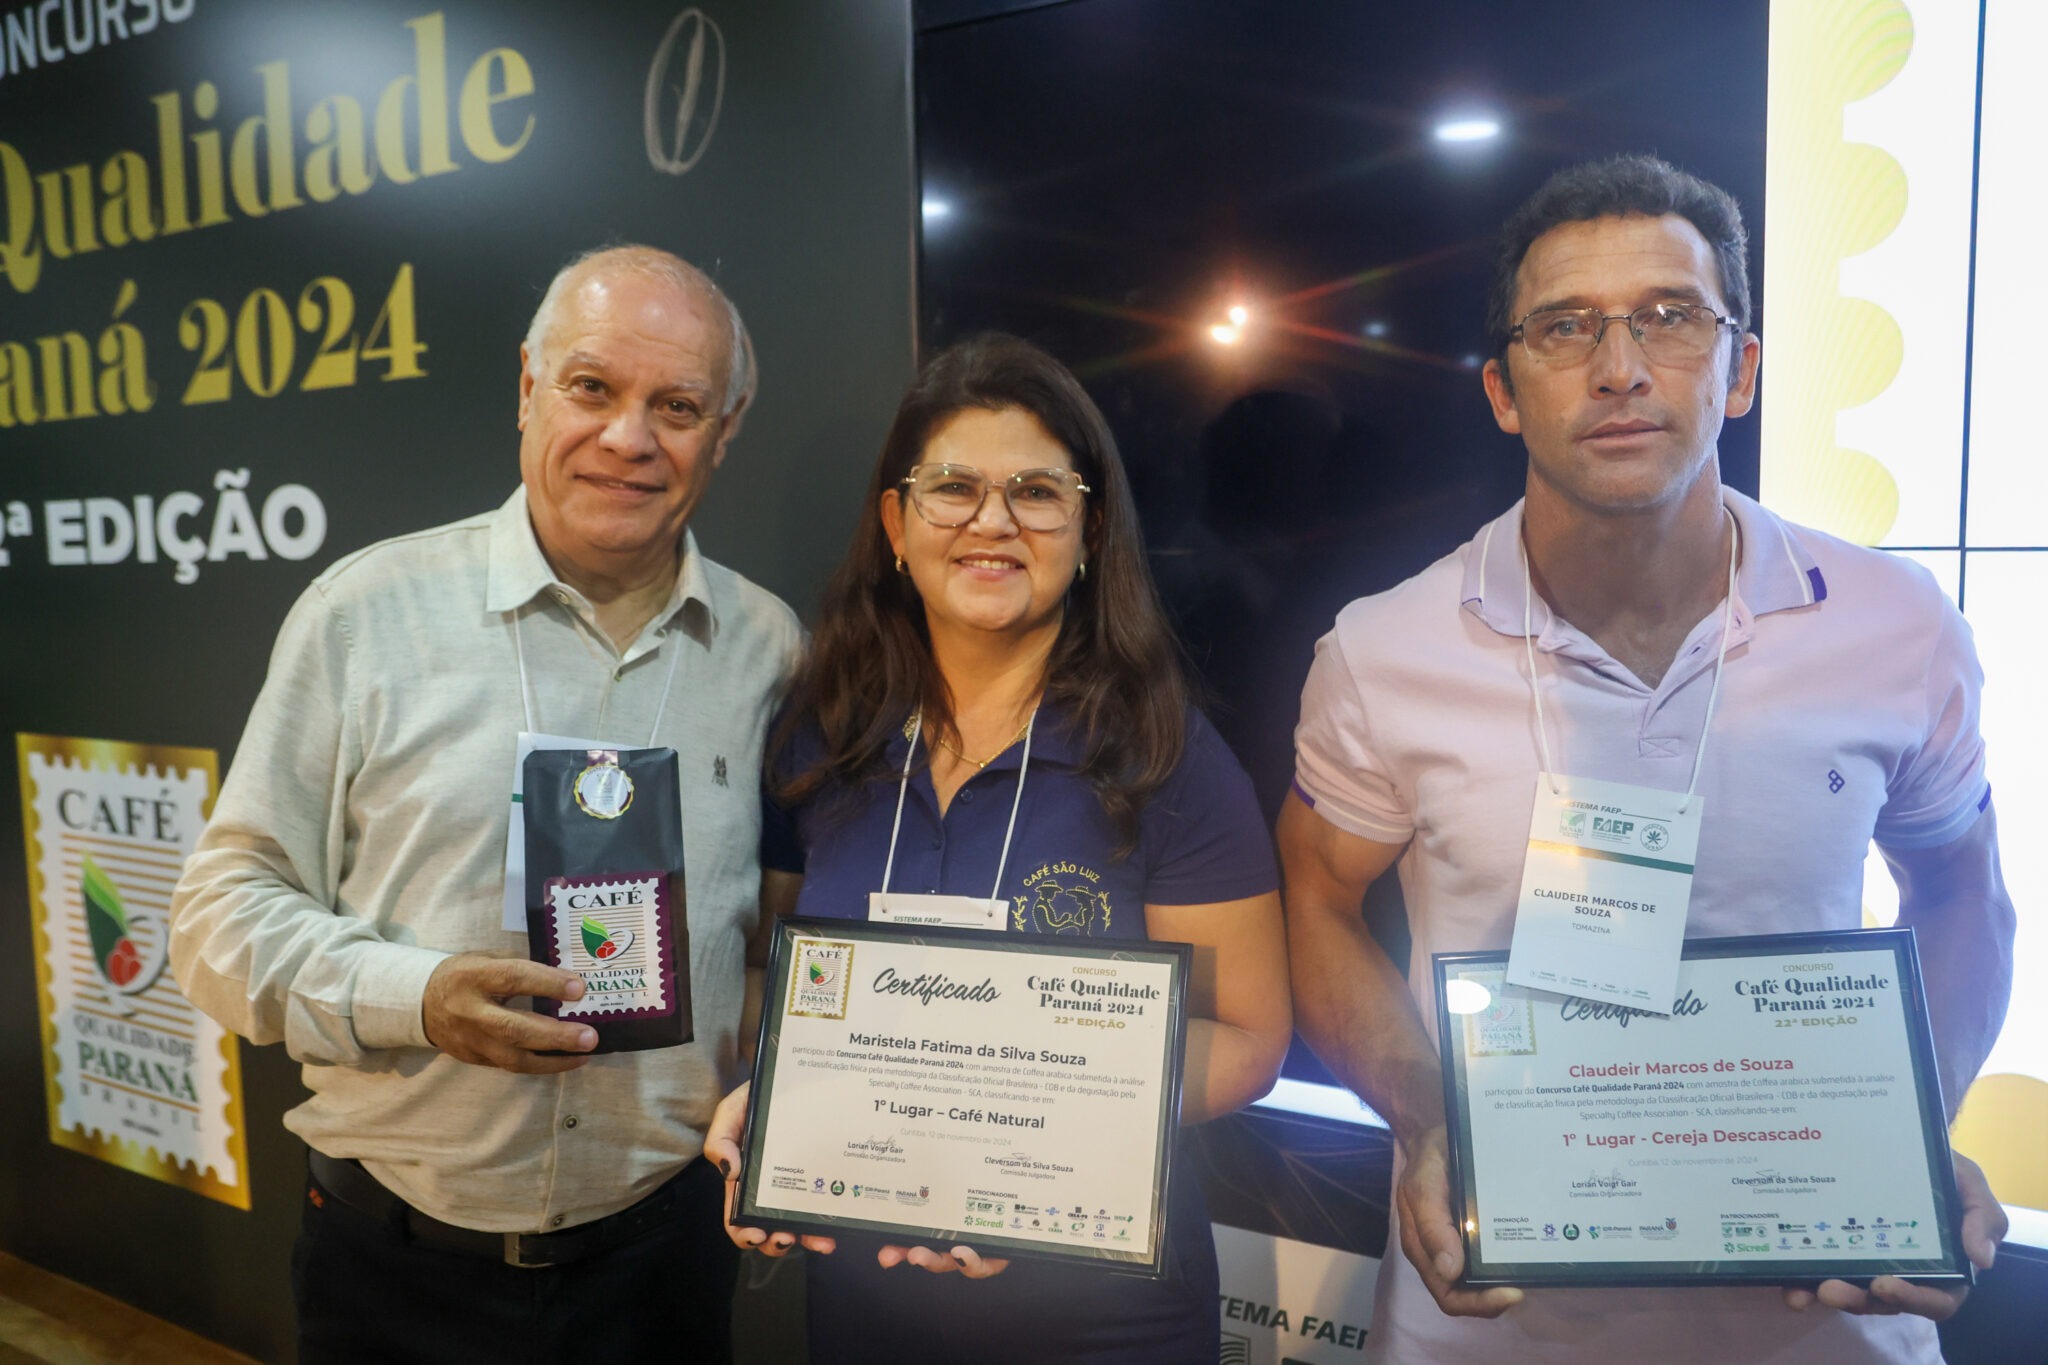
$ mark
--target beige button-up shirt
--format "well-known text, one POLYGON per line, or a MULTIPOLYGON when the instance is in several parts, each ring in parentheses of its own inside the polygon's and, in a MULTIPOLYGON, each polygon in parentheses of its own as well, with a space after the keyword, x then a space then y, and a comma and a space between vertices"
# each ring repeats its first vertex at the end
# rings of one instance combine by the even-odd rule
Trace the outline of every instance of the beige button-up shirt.
POLYGON ((258 1043, 284 1041, 313 1093, 285 1122, 318 1151, 358 1159, 387 1187, 435 1218, 488 1231, 548 1231, 596 1219, 638 1201, 697 1155, 715 1102, 736 1079, 746 941, 758 919, 759 776, 765 728, 801 645, 798 621, 779 599, 703 557, 688 536, 671 600, 623 653, 598 629, 591 604, 554 576, 533 535, 523 488, 493 513, 376 544, 342 560, 311 584, 286 618, 234 763, 173 901, 172 965, 185 994, 223 1024, 258 1043), (601 1056, 561 1076, 529 1076, 457 1062, 428 1046, 421 1018, 424 983, 445 956, 469 951, 524 958, 526 936, 501 928, 506 829, 516 735, 524 729, 675 750, 680 758, 695 1041, 677 1048, 601 1056))

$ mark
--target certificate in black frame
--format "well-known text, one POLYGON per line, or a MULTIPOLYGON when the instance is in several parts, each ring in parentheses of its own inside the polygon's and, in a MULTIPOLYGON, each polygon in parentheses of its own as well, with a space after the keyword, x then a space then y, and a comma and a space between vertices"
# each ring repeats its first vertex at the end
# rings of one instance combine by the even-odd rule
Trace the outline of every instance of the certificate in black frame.
MULTIPOLYGON (((1462 1036, 1463 1016, 1452 1014, 1445 986, 1455 970, 1506 964, 1506 951, 1435 954, 1432 958, 1439 1044, 1449 1140, 1452 1209, 1464 1241, 1466 1263, 1460 1286, 1668 1287, 1761 1285, 1810 1286, 1828 1278, 1864 1285, 1878 1275, 1894 1275, 1925 1283, 1972 1284, 1975 1270, 1960 1244, 1961 1211, 1913 930, 1895 928, 1687 940, 1681 961, 1738 957, 1776 958, 1857 951, 1890 951, 1897 972, 1910 1066, 1940 1254, 1923 1257, 1778 1258, 1746 1254, 1719 1259, 1574 1260, 1564 1255, 1546 1261, 1488 1261, 1480 1251, 1481 1208, 1471 1129, 1466 1049, 1451 1042, 1462 1036)), ((1572 997, 1528 990, 1530 998, 1569 1003, 1572 997)), ((1599 1004, 1596 1009, 1638 1014, 1599 1004)))
MULTIPOLYGON (((756 1073, 749 1097, 739 1189, 730 1220, 735 1225, 866 1240, 941 1246, 966 1243, 983 1252, 1093 1266, 1155 1279, 1165 1275, 1166 1218, 1181 1100, 1187 1024, 1186 995, 1192 948, 1183 943, 1025 935, 829 918, 792 917, 777 922, 772 940, 756 1048, 756 1073), (779 1208, 766 1200, 762 1146, 776 1114, 781 1021, 791 1011, 797 941, 816 938, 849 945, 854 956, 863 942, 889 941, 919 945, 943 957, 967 951, 1156 963, 1168 967, 1166 1046, 1159 1060, 1158 1108, 1152 1138, 1156 1177, 1149 1197, 1151 1237, 1145 1248, 1108 1245, 1064 1245, 987 1229, 966 1232, 912 1219, 825 1215, 779 1208)), ((816 1121, 815 1112, 805 1111, 804 1121, 816 1121)))

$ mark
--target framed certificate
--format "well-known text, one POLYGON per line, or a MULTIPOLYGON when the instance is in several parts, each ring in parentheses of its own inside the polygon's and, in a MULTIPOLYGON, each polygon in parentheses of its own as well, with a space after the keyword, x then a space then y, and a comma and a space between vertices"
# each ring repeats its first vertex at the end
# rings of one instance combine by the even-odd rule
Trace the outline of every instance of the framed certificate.
POLYGON ((931 1245, 966 1243, 985 1253, 1097 1263, 1156 1278, 1163 1273, 1164 1220, 1186 1032, 1185 997, 1190 948, 1183 944, 1018 935, 829 919, 780 921, 771 951, 735 1224, 931 1245))
POLYGON ((1687 941, 1670 1014, 1661 1015, 1505 983, 1505 952, 1435 955, 1438 1032, 1449 1121, 1453 1210, 1464 1232, 1468 1286, 1809 1284, 1833 1277, 1860 1283, 1880 1274, 1969 1283, 1973 1273, 1957 1232, 1961 1217, 1912 930, 1896 929, 1687 941))

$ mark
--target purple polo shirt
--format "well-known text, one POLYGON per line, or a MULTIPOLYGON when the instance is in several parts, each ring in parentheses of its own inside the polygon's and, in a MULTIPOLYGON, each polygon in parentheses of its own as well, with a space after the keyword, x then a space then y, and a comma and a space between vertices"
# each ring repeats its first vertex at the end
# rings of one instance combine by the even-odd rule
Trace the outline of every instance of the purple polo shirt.
MULTIPOLYGON (((1277 869, 1266 828, 1245 772, 1205 717, 1190 710, 1184 757, 1141 812, 1137 845, 1118 859, 1116 835, 1080 765, 1084 749, 1057 706, 1040 710, 1000 895, 1011 902, 1008 932, 1145 939, 1145 905, 1205 905, 1262 895, 1278 888, 1277 869)), ((939 1351, 979 1340, 1029 1347, 1039 1359, 1071 1359, 1114 1348, 1117 1359, 1174 1365, 1213 1351, 1217 1269, 1200 1183, 1184 1175, 1173 1181, 1167 1228, 1169 1278, 1151 1281, 1025 1260, 985 1283, 952 1284, 959 1277, 877 1271, 871 1261, 840 1256, 810 1260, 809 1299, 813 1338, 859 1340, 875 1320, 917 1321, 939 1351)), ((1021 743, 996 758, 957 790, 942 819, 928 771, 914 771, 909 780, 890 891, 988 897, 996 874, 1023 756, 1021 743)), ((872 782, 849 802, 813 801, 791 815, 771 809, 764 823, 763 866, 805 874, 797 909, 800 915, 866 918, 869 893, 880 890, 900 784, 895 777, 872 782)), ((817 754, 815 733, 799 737, 786 771, 817 754)), ((886 752, 890 769, 900 773, 910 741, 899 731, 886 752)))
MULTIPOLYGON (((1192 710, 1182 761, 1141 812, 1137 847, 1119 859, 1116 833, 1082 769, 1083 744, 1060 709, 1050 703, 1039 712, 1014 833, 999 895, 1011 901, 1009 931, 1145 939, 1145 905, 1199 905, 1242 899, 1277 890, 1277 870, 1266 826, 1244 770, 1204 716, 1192 710)), ((1000 755, 960 787, 942 818, 929 772, 920 767, 910 777, 889 891, 987 897, 994 882, 1024 754, 1021 742, 1000 755)), ((894 778, 875 782, 850 802, 812 801, 789 816, 764 840, 763 865, 805 874, 798 914, 865 919, 870 893, 881 889, 899 788, 894 778)), ((890 770, 900 773, 909 741, 900 730, 886 751, 890 770)), ((790 761, 799 767, 819 749, 816 735, 798 738, 790 761)))

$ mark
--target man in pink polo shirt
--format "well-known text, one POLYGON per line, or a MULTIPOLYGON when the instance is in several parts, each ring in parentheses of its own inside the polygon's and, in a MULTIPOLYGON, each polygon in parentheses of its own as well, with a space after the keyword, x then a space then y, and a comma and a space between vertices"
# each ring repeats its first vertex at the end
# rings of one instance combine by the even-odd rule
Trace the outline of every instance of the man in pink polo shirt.
MULTIPOLYGON (((1922 569, 1784 522, 1720 481, 1716 442, 1723 420, 1750 410, 1758 371, 1740 209, 1726 193, 1651 157, 1624 157, 1560 171, 1505 225, 1488 318, 1498 351, 1482 374, 1497 422, 1528 448, 1526 498, 1457 551, 1393 590, 1350 604, 1318 646, 1297 729, 1297 783, 1279 818, 1298 1025, 1319 1056, 1390 1121, 1397 1144, 1394 1239, 1382 1267, 1370 1344, 1393 1361, 1938 1361, 1935 1327, 1962 1295, 1881 1276, 1866 1290, 1831 1280, 1815 1291, 1759 1289, 1464 1290, 1454 1287, 1464 1256, 1450 1210, 1440 1064, 1434 1038, 1430 954, 1509 946, 1539 772, 1701 795, 1703 815, 1685 933, 1694 937, 1850 929, 1861 925, 1861 868, 1874 836, 1900 886, 1900 924, 1916 927, 1943 1091, 1954 1107, 1994 1041, 2009 997, 2014 914, 2002 882, 1978 721, 1981 675, 1967 625, 1922 569), (1366 932, 1358 907, 1369 883, 1398 867, 1414 941, 1406 978, 1366 932)), ((2006 1221, 1973 1163, 1957 1158, 1967 1253, 1987 1267, 2006 1221)))

